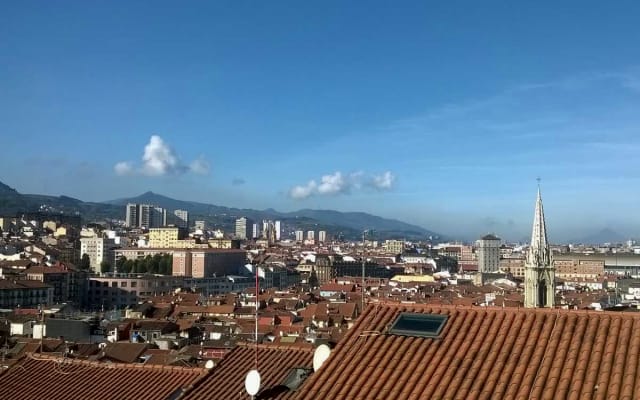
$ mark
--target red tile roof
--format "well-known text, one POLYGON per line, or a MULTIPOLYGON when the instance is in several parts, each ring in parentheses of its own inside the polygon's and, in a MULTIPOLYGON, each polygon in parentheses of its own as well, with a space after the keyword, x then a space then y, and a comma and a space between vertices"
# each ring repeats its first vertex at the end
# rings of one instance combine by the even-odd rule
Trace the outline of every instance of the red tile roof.
POLYGON ((0 374, 1 396, 3 400, 57 400, 80 399, 102 400, 127 399, 166 399, 195 383, 208 372, 203 369, 187 368, 120 364, 108 364, 40 356, 31 356, 12 366, 5 372, 0 374))
POLYGON ((595 312, 539 309, 496 308, 383 304, 369 306, 362 317, 337 346, 321 369, 307 380, 296 394, 295 399, 534 399, 640 399, 640 315, 632 313, 595 312), (388 334, 388 329, 401 312, 449 314, 448 320, 438 339, 388 334))
MULTIPOLYGON (((209 376, 201 381, 183 397, 183 400, 213 400, 242 399, 249 398, 244 387, 245 376, 255 365, 255 345, 240 345, 232 351, 214 368, 209 376)), ((259 371, 261 378, 260 392, 256 395, 256 399, 286 399, 291 398, 293 393, 284 387, 280 387, 292 368, 297 367, 312 368, 313 349, 306 347, 280 347, 259 345, 258 353, 259 371)))

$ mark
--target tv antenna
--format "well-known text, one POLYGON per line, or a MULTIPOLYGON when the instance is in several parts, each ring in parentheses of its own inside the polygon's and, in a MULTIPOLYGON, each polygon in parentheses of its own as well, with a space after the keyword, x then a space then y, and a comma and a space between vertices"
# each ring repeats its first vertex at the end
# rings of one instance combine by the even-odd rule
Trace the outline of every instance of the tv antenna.
POLYGON ((261 380, 259 372, 255 369, 251 369, 248 373, 245 379, 245 389, 252 399, 254 399, 254 396, 259 392, 261 380))
POLYGON ((314 372, 317 372, 330 355, 331 351, 329 347, 325 344, 321 344, 321 345, 317 347, 314 353, 313 360, 313 366, 314 372))

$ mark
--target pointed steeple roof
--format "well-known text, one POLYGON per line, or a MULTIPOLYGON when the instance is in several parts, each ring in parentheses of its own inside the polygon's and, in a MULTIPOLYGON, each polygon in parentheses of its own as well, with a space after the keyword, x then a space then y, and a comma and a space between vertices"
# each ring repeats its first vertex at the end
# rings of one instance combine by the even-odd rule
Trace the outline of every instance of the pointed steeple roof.
POLYGON ((546 266, 550 265, 549 249, 546 228, 543 205, 541 195, 540 187, 538 186, 532 233, 529 254, 530 260, 534 262, 535 265, 542 266, 546 266))

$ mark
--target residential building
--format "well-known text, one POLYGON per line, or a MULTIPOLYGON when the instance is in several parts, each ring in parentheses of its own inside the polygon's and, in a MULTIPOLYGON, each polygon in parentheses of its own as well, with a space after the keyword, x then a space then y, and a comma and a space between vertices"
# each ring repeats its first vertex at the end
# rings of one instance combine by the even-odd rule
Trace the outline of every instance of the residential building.
POLYGON ((300 230, 296 230, 298 231, 295 231, 295 237, 297 242, 302 242, 304 239, 304 231, 300 230))
POLYGON ((187 229, 189 226, 189 215, 188 211, 184 210, 175 210, 174 213, 174 224, 179 227, 182 228, 187 229))
POLYGON ((499 272, 500 262, 500 249, 501 239, 493 234, 489 234, 482 237, 478 242, 478 271, 481 273, 495 273, 499 272))
POLYGON ((256 223, 255 222, 252 226, 252 239, 256 239, 260 237, 261 235, 260 225, 256 223))
POLYGON ((386 240, 383 246, 384 251, 388 253, 395 254, 402 254, 404 251, 404 241, 398 240, 386 240))
POLYGON ((315 232, 310 230, 311 231, 307 231, 307 240, 310 241, 315 241, 315 232))
POLYGON ((640 371, 634 351, 640 344, 640 336, 635 328, 640 322, 637 313, 604 312, 580 312, 565 310, 377 303, 367 307, 356 324, 332 351, 330 356, 317 371, 310 375, 291 398, 295 400, 310 399, 567 399, 636 399, 634 388, 640 386, 640 371))
POLYGON ((546 226, 542 201, 539 187, 538 189, 535 210, 531 242, 527 255, 525 266, 525 299, 524 306, 528 308, 541 307, 554 307, 555 303, 555 271, 547 237, 546 226))
POLYGON ((318 239, 320 243, 325 243, 327 239, 327 232, 325 231, 319 231, 318 234, 318 239))
POLYGON ((36 280, 18 280, 0 279, 0 308, 11 309, 18 307, 24 308, 41 306, 53 304, 54 288, 46 284, 36 280))
POLYGON ((206 221, 200 220, 194 222, 194 229, 196 230, 205 231, 207 227, 206 226, 206 221))
POLYGON ((187 249, 183 250, 173 250, 173 275, 200 278, 238 274, 239 270, 246 264, 246 251, 237 249, 187 249))
POLYGON ((253 224, 251 220, 246 217, 242 217, 235 220, 235 237, 242 240, 248 240, 252 235, 251 229, 253 224))
POLYGON ((139 204, 130 203, 126 205, 126 210, 125 219, 126 227, 139 227, 139 204))
POLYGON ((281 239, 281 221, 278 220, 274 222, 275 235, 275 239, 276 241, 280 241, 281 239))
POLYGON ((81 244, 80 251, 81 258, 86 253, 89 257, 91 270, 95 273, 100 273, 101 262, 106 261, 111 265, 115 265, 115 256, 114 249, 116 246, 113 240, 101 237, 95 236, 93 237, 84 237, 80 239, 81 244))
POLYGON ((149 247, 156 248, 172 248, 181 247, 178 242, 181 241, 187 237, 187 233, 186 228, 178 227, 164 227, 160 228, 149 228, 149 247))

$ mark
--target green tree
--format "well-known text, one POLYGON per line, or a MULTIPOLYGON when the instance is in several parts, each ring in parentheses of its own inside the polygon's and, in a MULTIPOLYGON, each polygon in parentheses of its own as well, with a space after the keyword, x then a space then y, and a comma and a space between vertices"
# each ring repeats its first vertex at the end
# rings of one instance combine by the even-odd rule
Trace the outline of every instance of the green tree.
POLYGON ((103 260, 100 265, 100 272, 103 273, 109 272, 111 269, 111 265, 108 261, 104 260, 103 260))
POLYGON ((319 287, 319 281, 315 269, 312 269, 308 280, 309 286, 313 289, 319 287))
POLYGON ((89 255, 86 253, 82 255, 79 265, 79 268, 82 270, 87 270, 90 268, 91 264, 89 255))
POLYGON ((166 275, 170 275, 172 271, 172 263, 171 256, 167 257, 165 256, 160 260, 159 267, 159 273, 162 274, 166 275))

